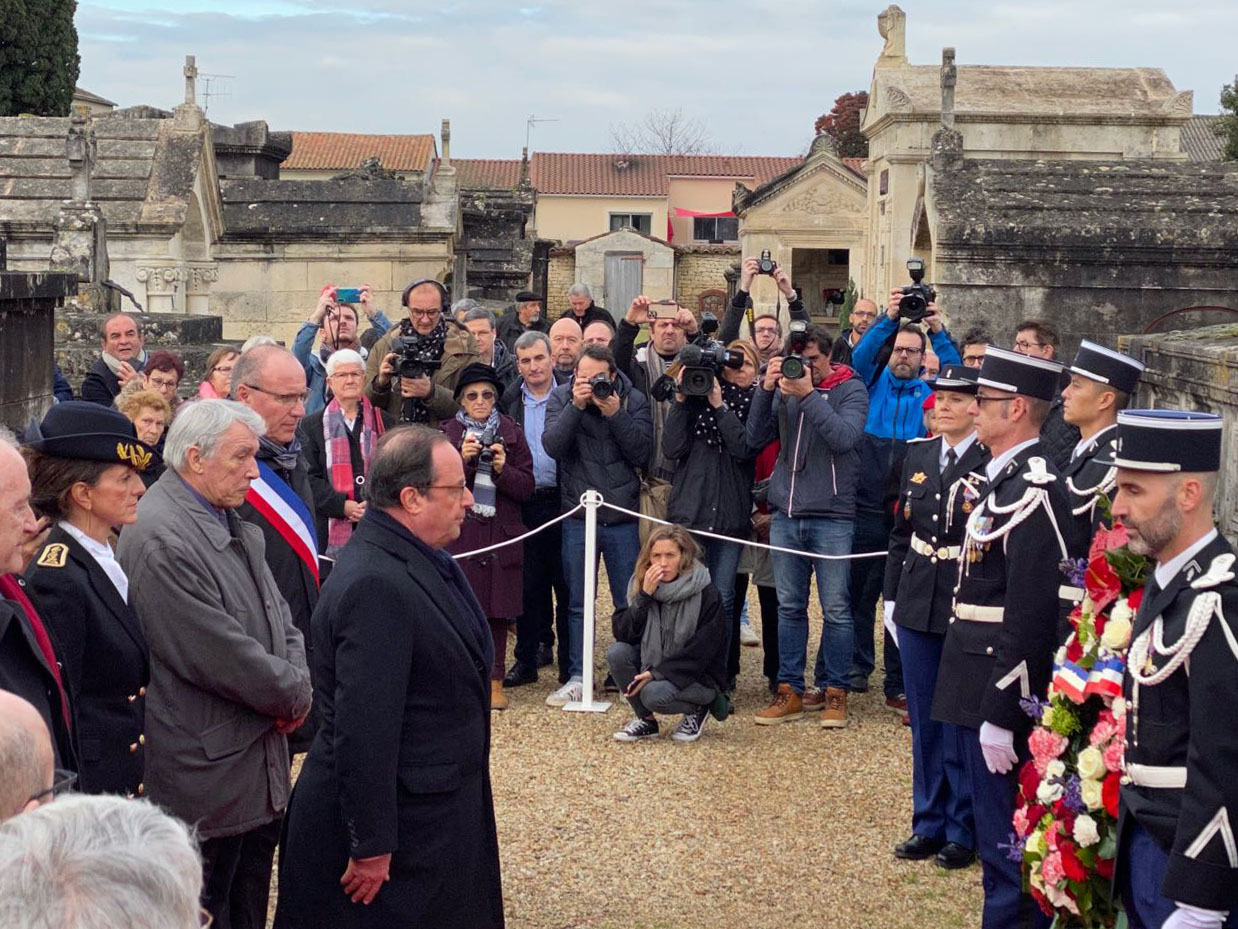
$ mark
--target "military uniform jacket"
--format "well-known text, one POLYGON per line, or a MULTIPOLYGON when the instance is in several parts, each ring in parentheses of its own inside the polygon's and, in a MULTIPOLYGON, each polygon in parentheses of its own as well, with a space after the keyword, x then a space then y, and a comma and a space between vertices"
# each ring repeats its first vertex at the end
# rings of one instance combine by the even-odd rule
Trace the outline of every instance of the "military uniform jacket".
POLYGON ((885 569, 883 596, 886 602, 895 602, 894 623, 915 631, 944 635, 952 612, 953 590, 958 578, 958 561, 967 520, 987 485, 984 468, 990 457, 987 449, 978 440, 972 441, 960 459, 944 474, 939 464, 944 438, 939 437, 910 441, 907 446, 885 569))
POLYGON ((1078 455, 1074 456, 1062 470, 1070 500, 1072 514, 1077 524, 1077 535, 1089 541, 1102 521, 1098 503, 1101 496, 1110 497, 1116 485, 1116 467, 1115 463, 1117 427, 1113 425, 1093 436, 1078 455))
POLYGON ((977 728, 985 721, 1020 734, 1028 733, 1032 722, 1019 705, 1020 699, 1045 693, 1050 676, 1060 611, 1058 591, 1062 578, 1059 568, 1069 549, 1073 529, 1064 484, 1055 466, 1044 458, 1039 442, 1021 450, 990 483, 988 491, 969 517, 954 604, 946 636, 932 712, 934 720, 977 728))
POLYGON ((1161 893, 1171 899, 1198 907, 1221 910, 1238 908, 1238 857, 1233 829, 1238 817, 1238 731, 1233 722, 1238 699, 1238 584, 1234 577, 1234 550, 1219 536, 1197 554, 1162 591, 1151 580, 1134 624, 1125 683, 1127 733, 1126 770, 1121 791, 1120 832, 1133 818, 1168 852, 1169 862, 1161 893))
POLYGON ((82 792, 136 795, 143 780, 145 752, 144 720, 146 687, 149 681, 148 647, 140 622, 95 558, 61 526, 55 526, 27 575, 45 623, 55 632, 64 683, 71 696, 78 751, 78 787, 82 792))

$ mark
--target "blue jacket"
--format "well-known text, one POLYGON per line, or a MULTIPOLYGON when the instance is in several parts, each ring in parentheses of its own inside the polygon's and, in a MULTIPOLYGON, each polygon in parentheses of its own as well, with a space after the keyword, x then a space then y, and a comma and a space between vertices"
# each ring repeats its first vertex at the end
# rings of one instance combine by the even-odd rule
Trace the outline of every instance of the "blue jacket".
MULTIPOLYGON (((925 436, 922 404, 933 391, 920 377, 902 379, 895 377, 887 365, 877 374, 876 359, 881 346, 897 330, 898 322, 883 316, 873 324, 852 353, 852 367, 869 387, 869 403, 865 434, 881 439, 908 440, 925 436)), ((942 365, 962 363, 957 350, 944 330, 928 334, 933 350, 939 357, 942 365)))
MULTIPOLYGON (((313 345, 320 327, 307 320, 300 328, 295 337, 292 349, 292 353, 302 365, 306 373, 308 395, 305 405, 305 416, 311 415, 324 408, 327 402, 327 390, 325 364, 320 355, 313 351, 313 345)), ((385 334, 391 327, 391 323, 381 311, 375 310, 369 324, 381 334, 385 334)), ((368 353, 365 349, 359 349, 359 353, 366 359, 368 353)))

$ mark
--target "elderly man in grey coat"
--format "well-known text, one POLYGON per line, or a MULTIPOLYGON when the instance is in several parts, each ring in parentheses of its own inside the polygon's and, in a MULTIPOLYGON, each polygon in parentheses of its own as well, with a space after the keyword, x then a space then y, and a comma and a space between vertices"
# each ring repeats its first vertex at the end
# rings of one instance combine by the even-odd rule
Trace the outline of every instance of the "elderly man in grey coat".
POLYGON ((197 829, 202 842, 205 907, 221 929, 264 928, 273 850, 291 788, 287 736, 303 722, 311 707, 311 683, 302 639, 266 563, 262 530, 241 520, 235 511, 258 473, 255 457, 265 425, 257 413, 234 401, 202 400, 185 405, 172 425, 165 443, 166 472, 139 503, 138 521, 123 532, 117 555, 130 580, 130 596, 150 644, 151 677, 147 697, 145 795, 197 829))

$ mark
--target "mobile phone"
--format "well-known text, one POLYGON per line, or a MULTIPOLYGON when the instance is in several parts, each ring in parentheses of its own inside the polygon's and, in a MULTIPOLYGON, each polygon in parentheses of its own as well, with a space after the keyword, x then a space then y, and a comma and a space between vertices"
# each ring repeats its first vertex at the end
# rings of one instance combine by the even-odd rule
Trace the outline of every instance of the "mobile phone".
POLYGON ((335 293, 335 299, 337 303, 356 303, 360 302, 361 289, 353 287, 338 287, 335 293))

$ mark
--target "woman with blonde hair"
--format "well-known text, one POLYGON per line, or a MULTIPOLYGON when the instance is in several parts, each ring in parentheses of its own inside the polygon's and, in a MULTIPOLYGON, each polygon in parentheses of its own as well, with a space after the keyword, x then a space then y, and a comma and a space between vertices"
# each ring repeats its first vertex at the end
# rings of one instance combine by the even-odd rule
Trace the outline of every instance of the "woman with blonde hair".
POLYGON ((684 528, 674 525, 657 525, 641 548, 628 590, 628 606, 615 614, 613 621, 614 642, 607 654, 611 674, 636 713, 636 718, 614 735, 616 741, 631 742, 658 736, 659 728, 655 714, 684 714, 671 736, 674 741, 694 742, 701 734, 706 718, 713 709, 719 719, 725 718, 727 702, 723 692, 727 628, 719 593, 710 581, 709 571, 700 559, 700 548, 684 528))
MULTIPOLYGON (((116 408, 133 424, 138 440, 162 454, 163 442, 167 427, 173 414, 171 406, 162 392, 151 389, 143 389, 130 392, 122 391, 115 401, 116 408)), ((164 469, 161 458, 158 463, 153 463, 141 472, 141 480, 148 490, 162 474, 164 469)))

